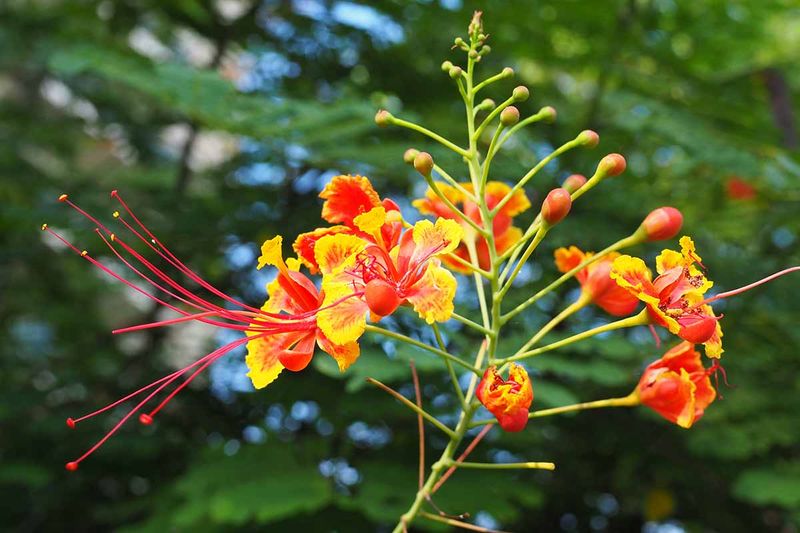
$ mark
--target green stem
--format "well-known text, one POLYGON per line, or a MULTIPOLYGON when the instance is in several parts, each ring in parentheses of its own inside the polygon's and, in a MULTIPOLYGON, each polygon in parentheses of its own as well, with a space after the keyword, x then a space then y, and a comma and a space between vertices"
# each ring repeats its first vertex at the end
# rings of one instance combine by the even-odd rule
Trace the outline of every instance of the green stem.
POLYGON ((483 374, 481 371, 457 357, 447 352, 434 347, 402 334, 391 331, 370 324, 366 324, 365 330, 370 332, 379 334, 420 348, 437 355, 445 359, 457 364, 479 376, 483 374))
MULTIPOLYGON (((504 284, 498 295, 499 298, 503 298, 507 294, 520 271, 528 259, 536 249, 547 233, 548 229, 545 224, 539 227, 537 232, 520 259, 516 263, 510 275, 504 284)), ((507 272, 513 263, 509 262, 501 275, 501 278, 505 278, 507 272)))
POLYGON ((466 325, 467 326, 485 335, 491 335, 492 331, 483 327, 479 324, 465 317, 454 312, 451 314, 451 318, 466 325))
POLYGON ((587 330, 583 332, 533 350, 524 351, 520 351, 502 361, 504 366, 511 362, 532 357, 594 336, 606 332, 631 327, 650 324, 650 319, 646 308, 636 315, 587 330))
POLYGON ((427 420, 437 428, 446 434, 452 439, 456 437, 456 433, 426 411, 400 394, 381 382, 372 378, 366 378, 367 382, 383 390, 391 395, 405 405, 427 420))
POLYGON ((473 135, 474 140, 478 140, 485 129, 504 109, 516 101, 513 97, 509 97, 499 105, 492 111, 488 115, 477 129, 473 135))
POLYGON ((529 462, 507 463, 490 463, 449 461, 448 466, 455 466, 459 468, 484 469, 489 470, 522 469, 534 469, 555 470, 555 464, 551 462, 529 462))
POLYGON ((447 254, 448 259, 452 260, 468 269, 471 273, 476 274, 488 279, 492 276, 490 273, 480 268, 458 256, 452 253, 447 254))
POLYGON ((468 199, 474 202, 478 202, 476 201, 474 194, 466 189, 453 178, 450 174, 445 171, 438 165, 434 163, 433 170, 438 174, 446 181, 455 188, 468 199))
POLYGON ((567 272, 520 304, 515 308, 502 316, 502 320, 504 324, 528 307, 544 296, 557 288, 587 266, 601 259, 610 253, 637 244, 641 242, 641 238, 634 234, 620 240, 601 251, 586 259, 574 268, 567 272))
POLYGON ((505 72, 501 72, 477 84, 472 90, 473 95, 477 95, 478 92, 487 86, 497 81, 510 77, 514 73, 510 74, 505 72))
POLYGON ((458 208, 454 205, 446 195, 442 193, 435 181, 430 175, 423 177, 428 184, 428 185, 434 193, 450 210, 482 236, 486 237, 487 235, 486 230, 478 225, 458 208))
MULTIPOLYGON (((591 409, 610 407, 632 407, 640 404, 640 399, 637 392, 635 391, 625 397, 606 399, 580 403, 559 407, 534 411, 528 414, 528 418, 531 419, 591 409)), ((496 418, 474 421, 470 426, 472 428, 496 423, 496 418)))
MULTIPOLYGON (((463 410, 466 410, 467 404, 462 390, 461 389, 459 381, 452 364, 449 360, 445 359, 445 363, 455 392, 459 400, 463 410)), ((442 337, 438 324, 434 323, 432 327, 439 347, 442 351, 446 351, 446 346, 442 337)))
POLYGON ((393 116, 390 123, 413 130, 427 136, 453 151, 466 158, 470 157, 469 152, 458 146, 452 142, 438 134, 424 127, 411 122, 393 116))
POLYGON ((573 148, 580 146, 582 143, 575 138, 559 147, 550 154, 544 158, 538 163, 514 185, 506 195, 492 210, 493 215, 497 213, 509 202, 516 192, 523 188, 527 183, 531 179, 545 166, 554 159, 565 152, 573 148))
POLYGON ((587 305, 591 302, 591 297, 586 293, 582 292, 579 298, 574 302, 568 306, 546 324, 518 350, 524 352, 537 343, 548 333, 555 327, 567 318, 587 305))

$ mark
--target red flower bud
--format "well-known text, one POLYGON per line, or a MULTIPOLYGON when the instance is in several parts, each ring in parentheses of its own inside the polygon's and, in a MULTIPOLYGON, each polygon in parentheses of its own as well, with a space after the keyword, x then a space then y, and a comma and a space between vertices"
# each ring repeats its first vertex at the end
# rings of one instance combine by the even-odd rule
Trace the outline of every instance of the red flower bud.
POLYGON ((554 225, 561 221, 569 213, 572 203, 570 193, 564 188, 552 189, 545 199, 542 206, 541 212, 543 220, 549 225, 554 225))
POLYGON ((641 403, 649 407, 668 420, 687 429, 704 415, 704 410, 715 400, 716 393, 711 384, 708 371, 703 367, 699 353, 694 349, 694 345, 689 342, 684 342, 664 353, 662 358, 649 365, 644 371, 636 390, 641 403))
POLYGON ((418 152, 414 158, 413 163, 415 168, 418 172, 424 176, 430 176, 434 166, 434 162, 431 155, 426 152, 418 152))
POLYGON ((625 171, 627 165, 624 157, 617 153, 613 153, 604 157, 600 162, 598 166, 598 172, 601 172, 605 176, 616 176, 625 171))
POLYGON ((562 184, 562 187, 570 193, 574 193, 579 189, 587 182, 587 178, 585 176, 578 174, 574 174, 566 178, 562 184))
POLYGON ((366 284, 365 289, 365 299, 368 306, 373 313, 382 317, 392 314, 402 302, 402 299, 399 297, 395 288, 385 281, 380 279, 373 279, 366 284))
POLYGON ((533 400, 533 390, 527 373, 524 368, 516 364, 512 363, 509 370, 509 377, 506 381, 499 375, 495 366, 487 368, 476 390, 476 395, 481 403, 495 416, 501 428, 509 432, 517 432, 524 429, 528 420, 528 411, 533 400))
POLYGON ((648 241, 655 241, 671 239, 679 233, 682 227, 683 217, 680 211, 673 207, 666 206, 651 211, 645 218, 640 227, 645 231, 648 241))
POLYGON ((692 317, 683 318, 680 323, 681 326, 678 332, 679 337, 690 342, 698 344, 704 343, 710 339, 716 331, 718 318, 711 315, 701 315, 696 318, 692 317))

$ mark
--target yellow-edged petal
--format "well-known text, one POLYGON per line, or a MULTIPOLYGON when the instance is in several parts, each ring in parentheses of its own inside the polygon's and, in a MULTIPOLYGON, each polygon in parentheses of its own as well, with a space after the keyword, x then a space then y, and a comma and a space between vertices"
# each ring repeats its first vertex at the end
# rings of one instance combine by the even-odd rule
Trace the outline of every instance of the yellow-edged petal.
POLYGON ((428 220, 422 220, 416 223, 413 228, 413 240, 415 244, 414 259, 421 260, 451 252, 457 247, 464 233, 463 229, 460 224, 453 220, 442 218, 437 218, 435 224, 428 220))
POLYGON ((437 322, 444 322, 450 318, 454 309, 453 301, 457 286, 456 278, 448 271, 440 266, 438 260, 430 263, 424 275, 413 287, 413 293, 406 298, 421 318, 430 324, 437 322))
POLYGON ((376 233, 383 226, 386 221, 386 211, 384 207, 379 206, 370 210, 355 217, 353 221, 357 228, 366 233, 372 235, 376 233))
MULTIPOLYGON (((279 360, 278 355, 285 348, 284 343, 283 334, 276 334, 260 338, 256 338, 247 342, 247 353, 245 362, 249 370, 247 375, 251 380, 256 389, 260 389, 265 387, 275 380, 284 368, 279 360)), ((248 334, 254 335, 254 333, 248 332, 248 334)))
POLYGON ((677 418, 676 422, 679 426, 687 429, 691 427, 695 419, 695 409, 696 399, 695 395, 696 389, 696 385, 692 380, 690 374, 683 368, 681 368, 680 379, 680 388, 689 391, 684 406, 677 418))
POLYGON ((279 235, 267 240, 261 245, 261 254, 258 260, 257 269, 260 269, 267 265, 278 266, 283 265, 282 252, 282 237, 279 235))
POLYGON ((360 348, 358 342, 352 342, 341 345, 332 343, 324 334, 318 334, 317 341, 321 349, 333 357, 337 364, 340 372, 343 372, 356 361, 360 354, 360 348))
POLYGON ((365 331, 367 313, 369 309, 366 303, 359 297, 349 296, 353 294, 353 287, 347 283, 327 283, 323 282, 323 290, 326 292, 322 310, 317 313, 317 324, 327 338, 334 344, 344 345, 357 340, 365 331))
POLYGON ((319 267, 320 272, 324 275, 328 275, 344 265, 353 263, 355 256, 365 248, 367 242, 357 236, 350 234, 341 233, 334 235, 329 235, 321 238, 316 244, 314 248, 315 259, 319 267))

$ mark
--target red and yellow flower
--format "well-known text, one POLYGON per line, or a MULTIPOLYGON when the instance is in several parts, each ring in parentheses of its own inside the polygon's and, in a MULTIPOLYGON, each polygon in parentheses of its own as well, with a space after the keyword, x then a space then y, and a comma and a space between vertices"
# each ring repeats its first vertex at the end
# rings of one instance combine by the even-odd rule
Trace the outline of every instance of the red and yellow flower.
POLYGON ((701 264, 701 258, 697 255, 693 241, 687 236, 680 238, 681 252, 666 249, 657 257, 656 264, 657 276, 654 280, 650 271, 640 258, 624 255, 617 257, 612 264, 611 277, 622 287, 646 304, 650 318, 654 323, 667 328, 674 334, 692 343, 704 344, 707 356, 718 359, 723 352, 721 339, 722 329, 710 305, 703 303, 704 299, 703 295, 713 284, 694 263, 701 264))
POLYGON ((358 338, 365 329, 367 314, 371 312, 373 321, 390 314, 401 304, 409 303, 422 319, 429 323, 446 321, 451 317, 457 282, 452 274, 441 267, 439 258, 451 252, 459 243, 464 230, 454 221, 441 218, 434 223, 426 220, 420 221, 411 229, 403 232, 396 245, 389 247, 380 238, 386 224, 390 222, 386 211, 381 205, 353 219, 359 234, 337 234, 324 237, 317 242, 315 248, 315 259, 323 276, 324 306, 318 314, 318 323, 325 335, 335 343, 345 344, 358 338), (373 239, 363 239, 360 234, 371 235, 373 239), (347 298, 354 293, 361 297, 347 298))
MULTIPOLYGON (((522 238, 522 229, 513 226, 513 218, 528 209, 531 205, 524 191, 520 190, 515 192, 511 198, 499 211, 493 220, 493 231, 496 253, 502 254, 522 238)), ((465 239, 469 239, 475 243, 480 268, 487 269, 491 268, 488 244, 485 238, 475 233, 471 226, 464 221, 440 198, 429 188, 424 198, 413 201, 413 205, 423 214, 455 220, 461 224, 465 231, 465 239)), ((460 208, 464 214, 477 224, 483 224, 479 206, 454 187, 441 183, 437 185, 442 194, 455 206, 460 208)), ((511 187, 502 182, 492 181, 486 184, 485 197, 488 209, 492 209, 511 191, 511 187)), ((445 256, 441 259, 449 268, 464 273, 469 272, 462 264, 445 256)), ((467 245, 463 243, 452 252, 466 262, 470 262, 467 245)), ((461 183, 462 188, 470 192, 474 192, 471 183, 461 183)))
MULTIPOLYGON (((632 313, 641 301, 624 288, 620 286, 612 279, 610 274, 613 262, 620 254, 613 252, 580 270, 575 276, 581 286, 583 296, 610 314, 617 316, 626 316, 632 313)), ((568 272, 593 256, 593 252, 584 252, 575 246, 567 248, 559 248, 554 253, 556 265, 560 272, 568 272)))
POLYGON ((259 269, 267 265, 275 266, 278 270, 277 278, 267 286, 268 298, 260 310, 273 316, 284 312, 287 317, 296 316, 308 317, 305 328, 266 336, 258 335, 258 330, 246 332, 252 339, 248 341, 246 361, 249 371, 248 375, 257 389, 263 388, 276 379, 284 368, 294 371, 301 371, 309 364, 317 345, 335 359, 341 371, 347 369, 359 356, 359 346, 355 341, 339 344, 331 342, 316 324, 316 316, 323 303, 324 296, 309 278, 300 272, 300 259, 290 258, 284 262, 281 249, 283 239, 278 236, 263 243, 258 263, 259 269))
POLYGON ((699 354, 692 343, 685 341, 666 352, 660 359, 650 364, 645 370, 640 380, 635 393, 643 404, 649 407, 666 419, 684 428, 689 428, 703 416, 705 409, 716 399, 716 392, 711 383, 709 376, 710 371, 704 368, 699 354))
POLYGON ((490 366, 485 372, 476 390, 476 395, 482 405, 494 415, 500 425, 505 431, 512 432, 522 431, 527 425, 529 410, 533 400, 533 390, 530 380, 526 371, 522 366, 512 363, 509 369, 509 376, 507 380, 500 376, 495 366, 490 366))
POLYGON ((324 220, 335 225, 316 229, 298 236, 293 245, 300 261, 313 273, 317 273, 319 269, 314 250, 317 242, 325 236, 342 234, 355 235, 363 239, 390 249, 396 245, 403 227, 403 223, 399 208, 395 202, 389 199, 381 199, 368 178, 362 176, 338 175, 333 178, 319 195, 324 201, 321 215, 324 220), (386 213, 386 221, 378 235, 362 232, 354 222, 357 217, 377 207, 383 207, 386 213))

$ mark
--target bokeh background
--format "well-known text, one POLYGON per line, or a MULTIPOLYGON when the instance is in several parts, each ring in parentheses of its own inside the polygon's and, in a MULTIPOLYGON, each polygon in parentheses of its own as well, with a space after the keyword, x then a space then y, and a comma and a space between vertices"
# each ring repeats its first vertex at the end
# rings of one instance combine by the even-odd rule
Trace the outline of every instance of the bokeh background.
MULTIPOLYGON (((427 149, 456 175, 464 175, 458 161, 416 135, 374 127, 371 116, 381 106, 463 141, 463 109, 451 80, 438 69, 443 59, 462 60, 450 47, 477 7, 483 9, 493 51, 481 65, 484 77, 512 65, 518 79, 493 86, 486 95, 503 100, 517 82, 530 86, 533 97, 519 107, 527 114, 553 104, 559 121, 529 129, 497 159, 495 179, 512 181, 544 155, 588 126, 602 134, 598 149, 574 151, 547 167, 527 190, 534 204, 570 172, 591 173, 602 154, 617 151, 628 156, 628 172, 591 192, 540 249, 513 294, 520 299, 553 277, 552 250, 564 244, 597 250, 631 231, 649 210, 666 204, 680 207, 718 290, 733 288, 800 261, 800 165, 797 118, 800 87, 800 9, 796 1, 508 1, 172 0, 7 0, 0 5, 0 206, 0 529, 8 531, 232 531, 385 531, 408 505, 416 486, 416 418, 378 390, 365 388, 364 376, 374 376, 410 395, 409 358, 418 361, 428 407, 447 421, 456 410, 446 377, 425 353, 367 338, 358 364, 342 376, 320 355, 305 373, 284 376, 257 394, 244 375, 243 352, 235 351, 177 398, 151 428, 132 423, 72 475, 62 465, 82 452, 123 414, 116 411, 70 431, 63 420, 95 409, 232 339, 202 327, 184 326, 114 337, 111 329, 158 318, 158 310, 100 273, 38 231, 44 221, 106 260, 91 227, 55 200, 63 192, 104 217, 114 209, 107 192, 116 188, 175 252, 224 290, 259 306, 269 274, 254 270, 258 245, 278 232, 288 239, 319 224, 319 190, 335 173, 364 173, 413 217, 409 199, 423 191, 418 176, 401 161, 406 147, 427 149)), ((800 343, 798 278, 785 278, 716 307, 725 315, 725 365, 731 385, 696 426, 687 432, 642 409, 598 412, 538 420, 524 433, 507 437, 494 430, 473 456, 474 461, 553 460, 556 473, 457 472, 435 501, 450 513, 468 512, 481 526, 516 531, 796 531, 800 521, 800 343)), ((538 408, 627 394, 643 367, 659 354, 646 328, 596 339, 531 361, 538 408)), ((503 342, 510 350, 575 296, 574 285, 521 316, 503 342)), ((553 338, 610 320, 587 309, 553 334, 553 338)), ((449 324, 446 337, 454 353, 470 354, 476 337, 449 324)), ((409 314, 399 313, 387 326, 430 340, 409 314)), ((468 289, 458 303, 463 314, 475 313, 468 289)), ((444 444, 429 430, 429 457, 444 444)), ((660 248, 654 244, 635 251, 651 260, 660 248)), ((442 529, 420 521, 414 530, 442 529)))

